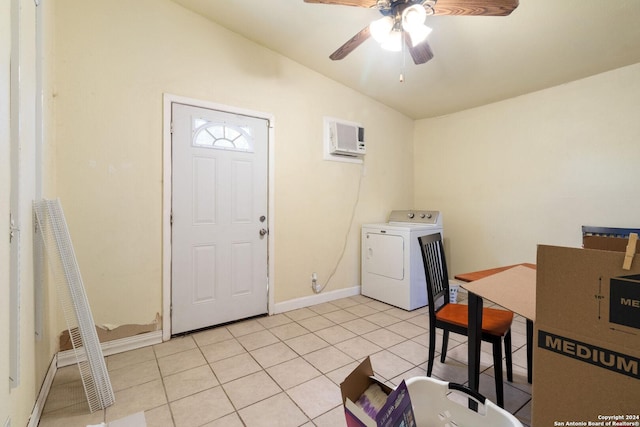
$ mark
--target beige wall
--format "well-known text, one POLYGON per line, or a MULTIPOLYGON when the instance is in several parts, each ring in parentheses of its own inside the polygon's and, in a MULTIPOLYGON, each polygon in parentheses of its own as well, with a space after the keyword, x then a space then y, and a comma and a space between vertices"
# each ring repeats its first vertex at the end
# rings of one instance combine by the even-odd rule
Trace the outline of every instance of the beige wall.
POLYGON ((571 246, 581 246, 581 225, 640 227, 640 120, 640 63, 550 89, 447 116, 417 121, 415 128, 415 205, 442 209, 451 270, 455 273, 520 262, 535 262, 537 243, 571 246))
POLYGON ((326 291, 359 285, 359 225, 364 222, 383 220, 392 208, 410 207, 413 195, 411 163, 413 122, 404 116, 287 59, 242 38, 169 1, 148 0, 83 2, 60 0, 56 3, 56 91, 55 96, 58 186, 96 322, 114 324, 151 322, 162 307, 162 112, 163 92, 271 114, 275 117, 275 230, 271 230, 275 243, 275 302, 311 295, 310 275, 315 270, 323 283, 334 266, 342 248, 356 194, 361 166, 322 160, 322 124, 324 115, 360 122, 366 127, 368 150, 360 200, 344 260, 326 291))

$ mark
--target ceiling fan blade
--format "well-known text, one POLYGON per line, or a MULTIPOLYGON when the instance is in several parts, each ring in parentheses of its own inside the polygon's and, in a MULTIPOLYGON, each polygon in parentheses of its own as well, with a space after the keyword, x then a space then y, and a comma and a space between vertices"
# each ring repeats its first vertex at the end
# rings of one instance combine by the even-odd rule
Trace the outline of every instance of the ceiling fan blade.
POLYGON ((370 31, 369 26, 367 26, 350 39, 334 52, 330 55, 330 59, 335 60, 340 60, 344 58, 356 48, 370 37, 370 31))
POLYGON ((434 10, 434 15, 471 15, 494 16, 507 16, 519 6, 519 0, 437 0, 434 10))
POLYGON ((408 49, 415 64, 417 65, 426 63, 434 57, 434 55, 427 41, 425 40, 418 44, 419 45, 414 46, 408 33, 403 32, 404 38, 405 43, 408 49))
POLYGON ((377 3, 376 0, 304 0, 304 2, 309 3, 331 4, 338 5, 354 6, 357 7, 371 8, 375 7, 377 3))

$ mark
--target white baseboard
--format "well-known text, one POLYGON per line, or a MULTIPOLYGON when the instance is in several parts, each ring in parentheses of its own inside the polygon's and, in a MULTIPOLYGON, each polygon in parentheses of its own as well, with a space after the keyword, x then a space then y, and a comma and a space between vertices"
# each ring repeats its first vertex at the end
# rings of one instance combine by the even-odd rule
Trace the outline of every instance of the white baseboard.
MULTIPOLYGON (((157 344, 162 342, 162 330, 159 330, 114 340, 101 343, 102 352, 104 356, 107 356, 144 347, 151 345, 157 344)), ((62 367, 71 365, 77 363, 76 355, 73 349, 69 350, 58 352, 58 367, 62 367)))
POLYGON ((310 306, 356 295, 360 295, 361 286, 355 286, 351 287, 332 291, 299 298, 274 304, 274 314, 281 313, 310 306))
POLYGON ((39 423, 47 398, 57 371, 57 354, 53 356, 53 357, 42 384, 31 414, 29 420, 27 427, 37 427, 39 423))

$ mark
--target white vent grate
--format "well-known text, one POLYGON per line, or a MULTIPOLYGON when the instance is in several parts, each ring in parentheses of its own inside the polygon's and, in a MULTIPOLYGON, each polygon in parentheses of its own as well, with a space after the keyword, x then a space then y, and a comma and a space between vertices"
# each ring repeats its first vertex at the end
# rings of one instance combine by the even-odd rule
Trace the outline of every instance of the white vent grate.
POLYGON ((91 412, 105 408, 114 403, 115 399, 89 305, 60 201, 56 200, 44 200, 34 203, 34 208, 38 227, 44 243, 46 257, 56 285, 58 297, 62 307, 76 357, 89 407, 91 412))

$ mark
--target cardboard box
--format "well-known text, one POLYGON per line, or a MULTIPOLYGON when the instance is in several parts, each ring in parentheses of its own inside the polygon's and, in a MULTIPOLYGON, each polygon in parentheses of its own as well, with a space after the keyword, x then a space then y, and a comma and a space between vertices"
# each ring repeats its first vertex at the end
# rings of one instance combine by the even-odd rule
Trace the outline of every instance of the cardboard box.
POLYGON ((557 247, 540 245, 537 255, 536 294, 536 316, 533 359, 532 426, 539 427, 555 426, 620 425, 640 425, 640 326, 637 322, 640 316, 639 288, 640 284, 640 257, 636 256, 629 271, 622 269, 625 254, 621 252, 557 247))
MULTIPOLYGON (((583 238, 583 247, 587 249, 596 249, 610 251, 625 252, 628 241, 627 238, 614 237, 590 235, 584 235, 583 238)), ((640 243, 636 247, 636 253, 640 255, 640 243)))
POLYGON ((345 412, 345 416, 348 427, 416 427, 415 420, 408 391, 404 381, 394 390, 373 377, 373 370, 368 356, 340 385, 345 412), (355 403, 370 385, 377 383, 388 396, 387 401, 383 407, 378 413, 375 420, 369 416, 355 403))

